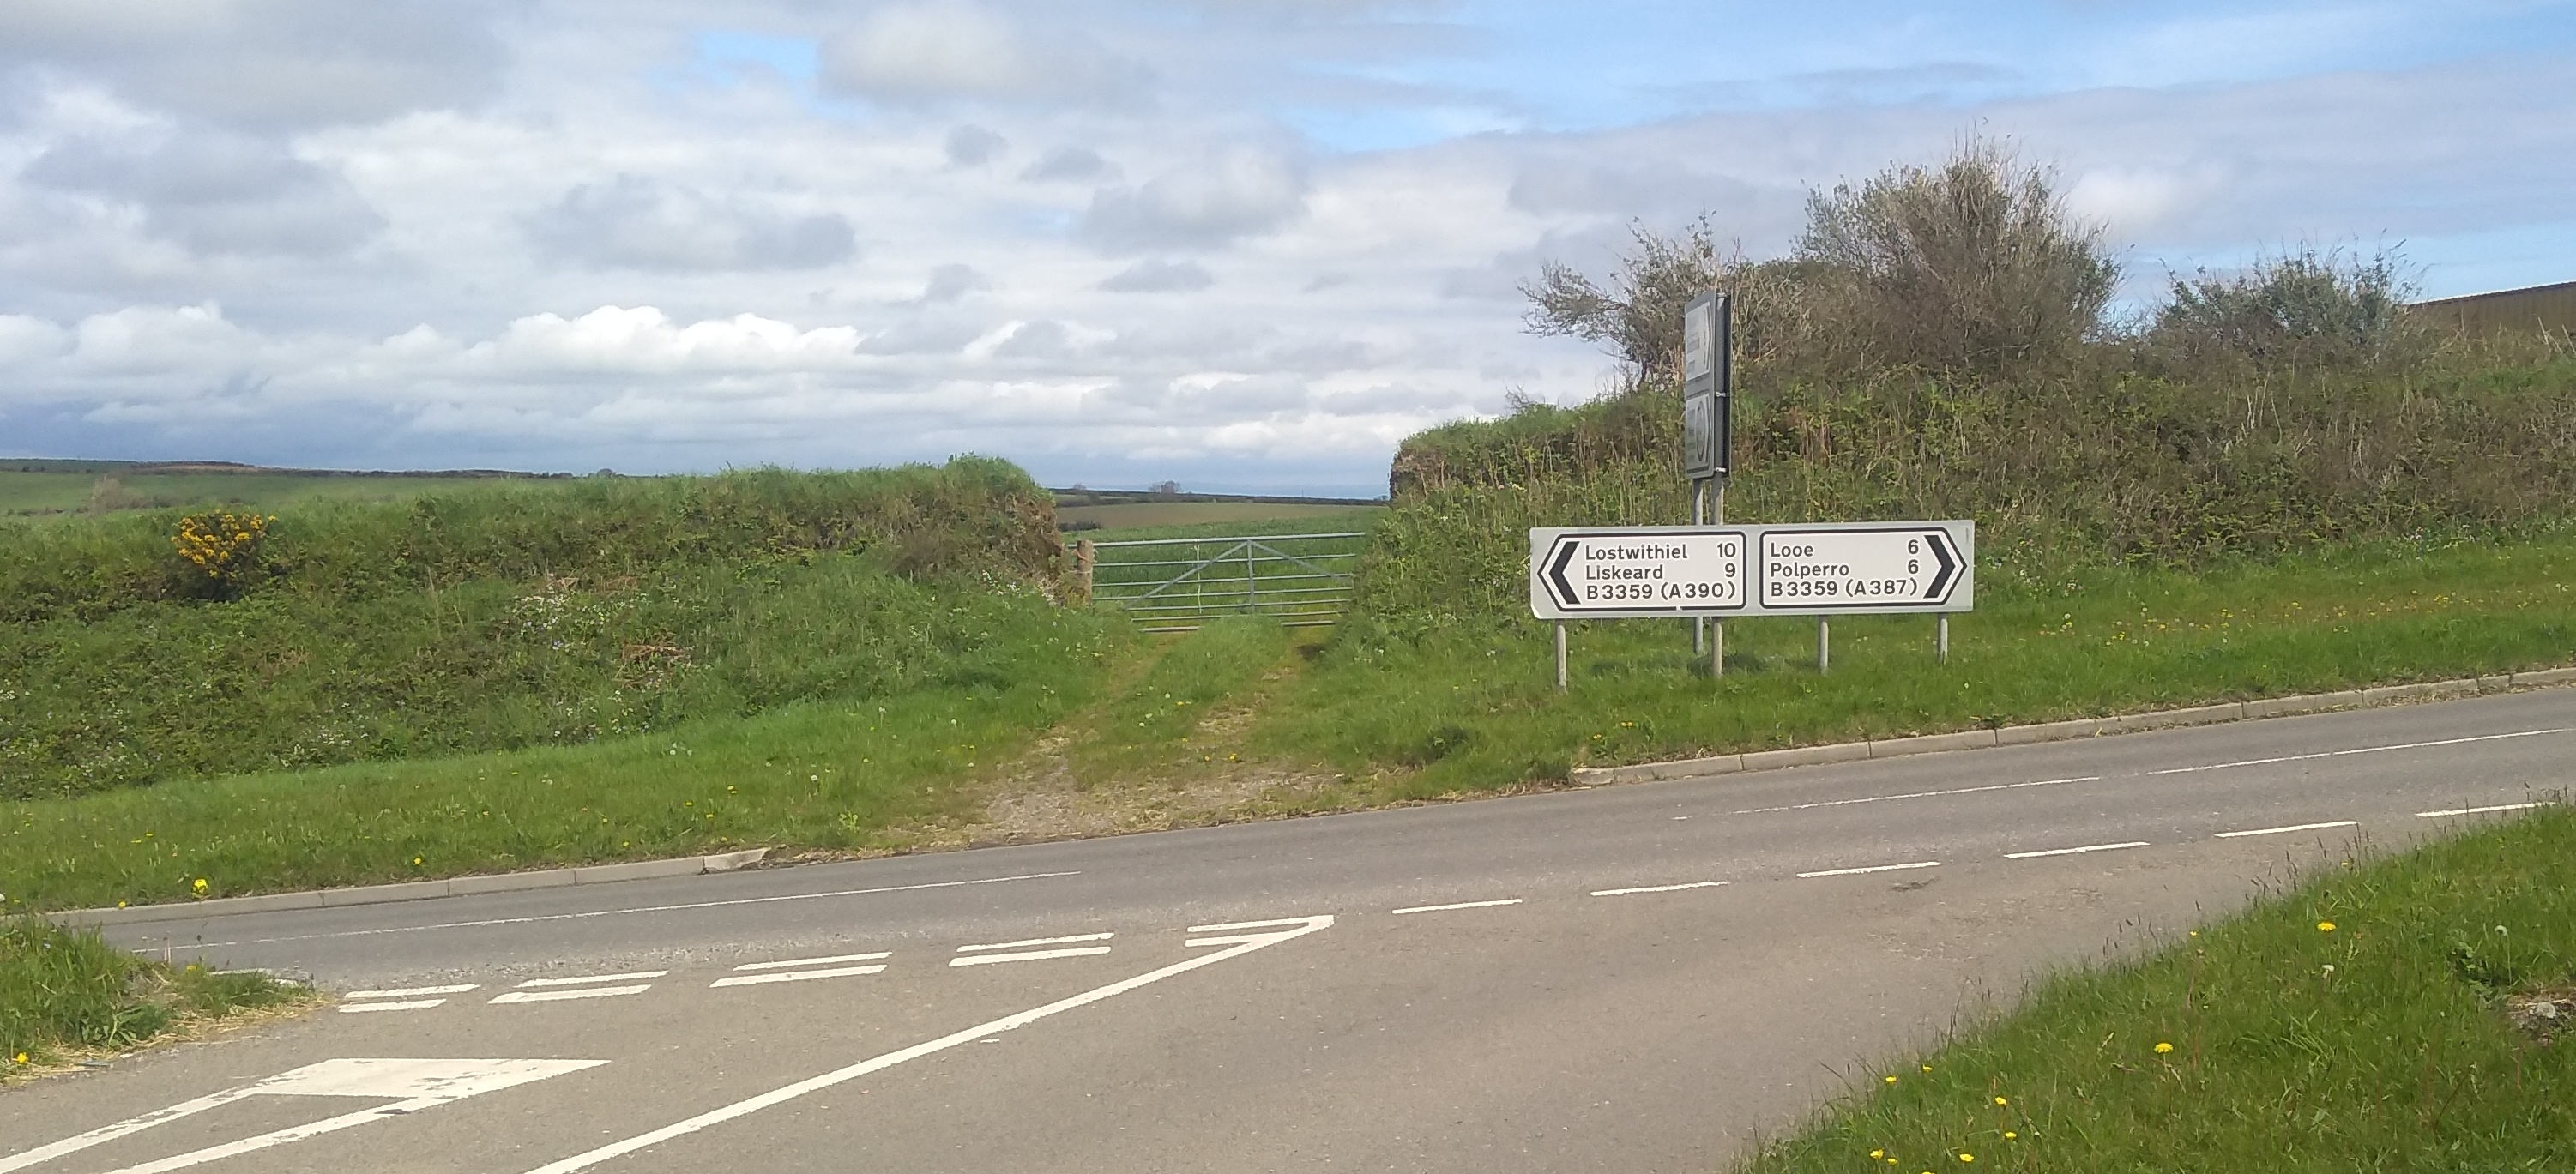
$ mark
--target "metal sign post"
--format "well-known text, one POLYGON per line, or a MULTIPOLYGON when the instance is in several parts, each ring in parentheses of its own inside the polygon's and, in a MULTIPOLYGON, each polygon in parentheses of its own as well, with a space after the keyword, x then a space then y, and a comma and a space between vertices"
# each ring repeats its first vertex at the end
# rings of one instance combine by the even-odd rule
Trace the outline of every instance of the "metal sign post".
POLYGON ((1764 615, 1816 617, 1819 671, 1830 667, 1830 617, 1839 614, 1931 613, 1937 617, 1936 652, 1947 662, 1948 613, 1973 611, 1975 524, 1966 520, 1786 525, 1581 528, 1533 528, 1528 594, 1534 617, 1556 621, 1560 688, 1566 677, 1563 621, 1590 618, 1721 618, 1764 615))
MULTIPOLYGON (((1731 300, 1727 294, 1709 291, 1696 295, 1683 309, 1683 471, 1693 484, 1693 525, 1723 524, 1724 489, 1731 456, 1731 300), (1710 518, 1707 507, 1714 489, 1715 516, 1710 518)), ((1724 620, 1701 617, 1694 619, 1694 652, 1708 650, 1712 677, 1723 674, 1724 620)))

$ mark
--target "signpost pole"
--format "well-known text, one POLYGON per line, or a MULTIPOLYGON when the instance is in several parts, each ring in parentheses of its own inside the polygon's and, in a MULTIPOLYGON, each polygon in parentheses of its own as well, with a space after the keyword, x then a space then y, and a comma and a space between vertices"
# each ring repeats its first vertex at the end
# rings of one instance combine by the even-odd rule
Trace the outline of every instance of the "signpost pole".
POLYGON ((1820 674, 1829 671, 1830 647, 1830 635, 1829 618, 1819 617, 1817 623, 1817 661, 1820 674))
POLYGON ((1936 655, 1937 663, 1946 664, 1949 656, 1950 634, 1949 613, 1939 613, 1936 617, 1936 655))
POLYGON ((1554 644, 1557 692, 1566 692, 1568 688, 1567 651, 1567 633, 1566 624, 1561 621, 1554 627, 1554 644))
MULTIPOLYGON (((1693 479, 1692 525, 1697 526, 1705 524, 1708 492, 1706 480, 1693 479)), ((1705 650, 1708 625, 1707 616, 1694 616, 1693 620, 1694 642, 1694 654, 1698 655, 1705 650)))
MULTIPOLYGON (((1710 663, 1712 678, 1722 677, 1723 669, 1725 634, 1725 624, 1722 618, 1711 620, 1710 663)), ((1726 480, 1718 477, 1714 483, 1712 525, 1723 525, 1726 480)), ((1746 557, 1750 560, 1753 552, 1747 550, 1746 557)))

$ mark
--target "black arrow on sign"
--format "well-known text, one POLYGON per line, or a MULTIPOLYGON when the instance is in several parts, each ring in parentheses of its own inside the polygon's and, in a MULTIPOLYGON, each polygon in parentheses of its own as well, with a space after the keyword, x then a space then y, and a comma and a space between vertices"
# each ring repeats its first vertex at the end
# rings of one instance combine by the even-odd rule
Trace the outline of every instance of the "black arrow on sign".
POLYGON ((1929 531, 1926 536, 1939 567, 1928 594, 1928 601, 1936 603, 1946 599, 1946 589, 1959 569, 1960 564, 1948 549, 1945 531, 1929 531))
POLYGON ((1580 605, 1574 588, 1565 575, 1566 570, 1578 549, 1579 539, 1559 538, 1559 554, 1547 571, 1547 580, 1558 594, 1562 607, 1573 608, 1580 605))

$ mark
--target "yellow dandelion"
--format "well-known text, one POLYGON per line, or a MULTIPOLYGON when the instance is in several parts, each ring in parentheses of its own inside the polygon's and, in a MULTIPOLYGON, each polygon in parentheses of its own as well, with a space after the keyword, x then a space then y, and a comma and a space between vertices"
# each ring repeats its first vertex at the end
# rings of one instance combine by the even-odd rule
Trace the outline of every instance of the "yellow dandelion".
POLYGON ((2002 1135, 2005 1139, 2010 1140, 2017 1139, 2018 1135, 2016 1131, 2007 1130, 2002 1135))
POLYGON ((415 866, 420 866, 424 863, 424 858, 416 855, 412 860, 412 864, 415 866))
POLYGON ((209 884, 208 880, 204 878, 198 878, 193 881, 192 886, 194 892, 202 896, 208 890, 209 884))
POLYGON ((1922 1072, 1929 1073, 1933 1071, 1932 1066, 1925 1064, 1920 1066, 1922 1072))
POLYGON ((2321 921, 2317 923, 2317 929, 2321 932, 2325 932, 2330 933, 2335 931, 2336 927, 2335 923, 2328 921, 2321 921))
POLYGON ((14 1062, 21 1065, 29 1064, 30 1058, 28 1053, 22 1051, 15 1054, 14 1058, 14 1062))
POLYGON ((1884 1151, 1879 1149, 1873 1149, 1869 1155, 1872 1159, 1880 1159, 1884 1158, 1884 1151))
POLYGON ((1895 1085, 1898 1081, 1898 1076, 1891 1074, 1883 1077, 1884 1082, 1889 1085, 1895 1085))
POLYGON ((2000 1096, 1994 1096, 1993 1103, 1997 1106, 2005 1106, 2009 1103, 2006 1097, 2000 1096))
POLYGON ((2173 1045, 2168 1042, 2158 1042, 2153 1049, 2157 1054, 2166 1054, 2173 1051, 2173 1045))
POLYGON ((1963 1163, 1973 1163, 1975 1159, 1973 1154, 1963 1152, 1958 1155, 1958 1160, 1963 1163))

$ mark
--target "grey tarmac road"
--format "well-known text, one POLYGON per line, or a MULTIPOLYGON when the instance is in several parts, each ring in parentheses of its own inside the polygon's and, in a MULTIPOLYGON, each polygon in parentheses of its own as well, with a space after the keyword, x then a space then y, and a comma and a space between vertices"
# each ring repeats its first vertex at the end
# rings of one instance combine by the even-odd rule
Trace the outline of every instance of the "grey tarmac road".
POLYGON ((1290 821, 790 869, 128 927, 127 946, 310 975, 337 1004, 303 1020, 0 1093, 0 1172, 475 1171, 508 1174, 669 1171, 1707 1171, 1969 1009, 2006 999, 2036 972, 2160 941, 2366 839, 2392 847, 2553 800, 2576 773, 2576 691, 2562 691, 1290 821))

